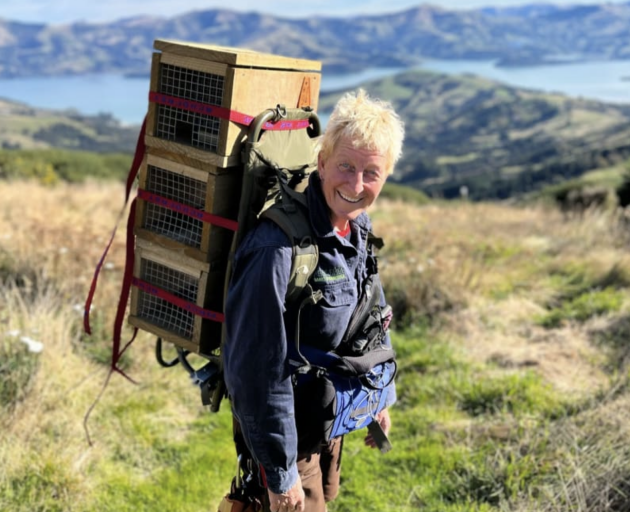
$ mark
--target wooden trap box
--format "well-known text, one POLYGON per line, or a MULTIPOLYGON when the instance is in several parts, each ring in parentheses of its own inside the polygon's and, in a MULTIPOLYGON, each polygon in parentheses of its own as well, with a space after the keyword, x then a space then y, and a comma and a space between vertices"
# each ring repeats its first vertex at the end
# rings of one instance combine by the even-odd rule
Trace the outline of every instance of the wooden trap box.
POLYGON ((201 220, 199 213, 203 212, 233 221, 237 221, 242 178, 242 167, 222 168, 176 155, 165 155, 149 148, 140 170, 139 181, 139 194, 135 224, 135 234, 137 238, 144 239, 162 247, 170 252, 172 258, 186 257, 209 263, 214 268, 224 268, 233 238, 233 230, 201 220))
POLYGON ((211 270, 208 264, 204 264, 196 260, 184 257, 173 258, 173 254, 146 240, 137 239, 134 266, 134 284, 131 289, 131 310, 128 319, 130 324, 195 353, 210 355, 220 346, 222 324, 198 314, 201 308, 219 313, 223 312, 224 271, 211 270), (163 298, 166 293, 184 302, 179 305, 163 298))
POLYGON ((151 95, 145 141, 147 146, 161 148, 169 152, 182 154, 221 167, 228 167, 238 163, 241 144, 247 133, 247 126, 208 114, 207 106, 212 105, 254 117, 267 109, 283 104, 289 108, 309 106, 316 110, 319 96, 321 63, 317 61, 284 57, 241 49, 176 41, 156 40, 153 47, 159 51, 153 54, 150 91, 151 95))

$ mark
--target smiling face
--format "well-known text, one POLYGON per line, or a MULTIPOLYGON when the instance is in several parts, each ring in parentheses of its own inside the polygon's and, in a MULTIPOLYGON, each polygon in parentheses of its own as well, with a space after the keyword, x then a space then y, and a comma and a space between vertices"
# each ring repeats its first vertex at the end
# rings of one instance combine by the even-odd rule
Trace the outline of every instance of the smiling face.
POLYGON ((330 156, 325 161, 320 154, 318 158, 318 169, 322 184, 323 193, 330 211, 330 215, 333 226, 340 230, 344 230, 347 226, 348 221, 355 219, 373 203, 380 193, 388 174, 388 163, 385 156, 374 150, 355 148, 350 140, 342 138, 330 156))

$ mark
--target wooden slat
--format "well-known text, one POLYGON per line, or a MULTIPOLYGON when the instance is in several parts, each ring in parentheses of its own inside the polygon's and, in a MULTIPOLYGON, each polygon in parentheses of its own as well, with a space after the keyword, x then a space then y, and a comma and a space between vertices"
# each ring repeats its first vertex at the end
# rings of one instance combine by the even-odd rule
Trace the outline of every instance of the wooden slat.
POLYGON ((180 67, 220 76, 225 76, 228 67, 227 64, 213 61, 169 53, 161 53, 161 63, 180 67))
MULTIPOLYGON (((164 265, 175 270, 185 273, 199 279, 201 272, 209 272, 209 264, 180 254, 175 254, 170 250, 163 247, 158 243, 148 238, 144 238, 136 237, 136 259, 144 258, 164 265)), ((135 275, 139 277, 140 273, 135 275)))
POLYGON ((281 56, 258 52, 242 48, 227 47, 182 41, 157 39, 154 43, 154 48, 163 52, 228 64, 233 66, 254 67, 277 69, 283 69, 317 71, 321 71, 322 64, 318 61, 281 56))
MULTIPOLYGON (((134 230, 137 240, 141 240, 141 243, 148 243, 154 246, 158 246, 168 253, 168 257, 170 261, 167 265, 173 267, 173 261, 177 261, 181 258, 189 258, 207 264, 208 254, 194 247, 189 246, 158 233, 146 229, 141 226, 137 226, 134 230)), ((141 200, 139 202, 145 202, 141 200)))
MULTIPOLYGON (((206 308, 208 304, 206 297, 206 291, 208 275, 207 273, 203 273, 199 281, 198 286, 197 305, 202 308, 206 308)), ((202 318, 198 316, 195 316, 193 327, 193 339, 200 340, 201 338, 203 326, 204 323, 202 318)))
POLYGON ((202 150, 185 145, 176 143, 171 141, 167 141, 151 135, 145 135, 145 142, 146 146, 163 150, 167 153, 179 154, 191 159, 211 164, 217 167, 225 168, 237 165, 240 161, 240 154, 235 154, 227 156, 207 151, 202 150))
POLYGON ((148 165, 159 167, 166 170, 173 171, 181 175, 206 183, 209 179, 209 174, 216 174, 216 166, 199 162, 197 162, 197 167, 194 167, 152 154, 149 154, 147 158, 148 165))
POLYGON ((198 169, 211 174, 221 175, 223 174, 235 172, 241 172, 241 167, 231 167, 223 168, 207 162, 197 160, 180 153, 176 153, 160 147, 147 147, 147 152, 148 154, 169 162, 177 163, 184 167, 198 169))
MULTIPOLYGON (((160 54, 154 54, 152 56, 151 76, 150 83, 150 92, 159 92, 159 74, 160 54)), ((148 110, 146 122, 146 134, 150 135, 154 135, 156 123, 156 104, 152 103, 148 103, 148 110)))
POLYGON ((139 290, 135 287, 131 285, 130 296, 131 294, 130 311, 130 315, 137 315, 138 311, 139 290))
MULTIPOLYGON (((233 130, 241 131, 245 130, 245 128, 231 121, 225 119, 221 119, 220 124, 219 137, 217 149, 218 153, 223 155, 230 154, 227 150, 229 134, 233 130)), ((232 110, 233 87, 234 75, 233 68, 230 68, 227 73, 224 82, 223 100, 222 105, 223 107, 232 110)), ((257 114, 249 114, 253 116, 257 114)), ((239 151, 234 151, 235 153, 239 151)))
POLYGON ((174 344, 192 352, 199 353, 199 345, 196 343, 155 325, 141 318, 131 314, 128 318, 128 323, 137 328, 148 332, 162 338, 163 340, 174 344))
MULTIPOLYGON (((131 298, 130 311, 131 315, 136 315, 138 311, 139 291, 136 287, 132 286, 131 289, 131 298)), ((133 265, 133 276, 141 276, 141 259, 138 254, 135 254, 133 265)))
MULTIPOLYGON (((135 228, 141 227, 144 220, 146 208, 146 202, 141 200, 136 200, 136 206, 135 219, 134 224, 135 228)), ((147 165, 148 157, 146 153, 141 164, 139 174, 139 188, 146 189, 147 177, 147 165)))

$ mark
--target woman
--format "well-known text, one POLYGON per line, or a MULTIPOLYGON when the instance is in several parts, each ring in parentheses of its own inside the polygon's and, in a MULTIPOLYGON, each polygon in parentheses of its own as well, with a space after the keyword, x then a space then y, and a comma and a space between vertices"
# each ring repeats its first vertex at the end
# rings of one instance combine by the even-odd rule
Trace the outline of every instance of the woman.
MULTIPOLYGON (((232 280, 226 306, 227 341, 224 350, 224 372, 234 414, 240 424, 244 439, 253 456, 263 469, 268 489, 270 510, 284 512, 293 511, 320 512, 326 509, 325 502, 333 500, 338 491, 342 438, 334 439, 314 453, 301 453, 299 439, 303 438, 309 426, 296 427, 293 385, 288 360, 288 347, 292 345, 296 322, 296 308, 285 300, 292 259, 292 248, 285 234, 271 221, 263 221, 245 237, 235 256, 232 280)), ((311 285, 324 296, 320 301, 300 311, 300 346, 307 345, 326 351, 338 349, 358 301, 365 281, 374 265, 368 265, 369 251, 367 239, 371 226, 365 210, 376 200, 401 153, 404 134, 403 124, 389 104, 369 98, 363 90, 355 94, 346 94, 337 103, 321 141, 317 171, 311 175, 307 192, 309 216, 319 251, 318 265, 311 279, 311 285)), ((386 434, 390 427, 389 414, 385 408, 376 419, 386 434)), ((374 447, 374 439, 368 434, 365 444, 374 447)), ((389 393, 389 405, 395 400, 395 393, 389 393)))

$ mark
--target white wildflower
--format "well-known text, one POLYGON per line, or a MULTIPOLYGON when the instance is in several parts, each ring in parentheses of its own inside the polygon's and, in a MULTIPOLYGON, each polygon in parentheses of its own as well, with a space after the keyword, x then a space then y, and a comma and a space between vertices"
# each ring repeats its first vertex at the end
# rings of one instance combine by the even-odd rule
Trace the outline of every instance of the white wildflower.
POLYGON ((20 336, 20 341, 26 344, 28 348, 29 351, 35 353, 41 353, 44 347, 43 343, 40 342, 32 339, 32 338, 26 336, 22 336, 21 338, 20 336))

